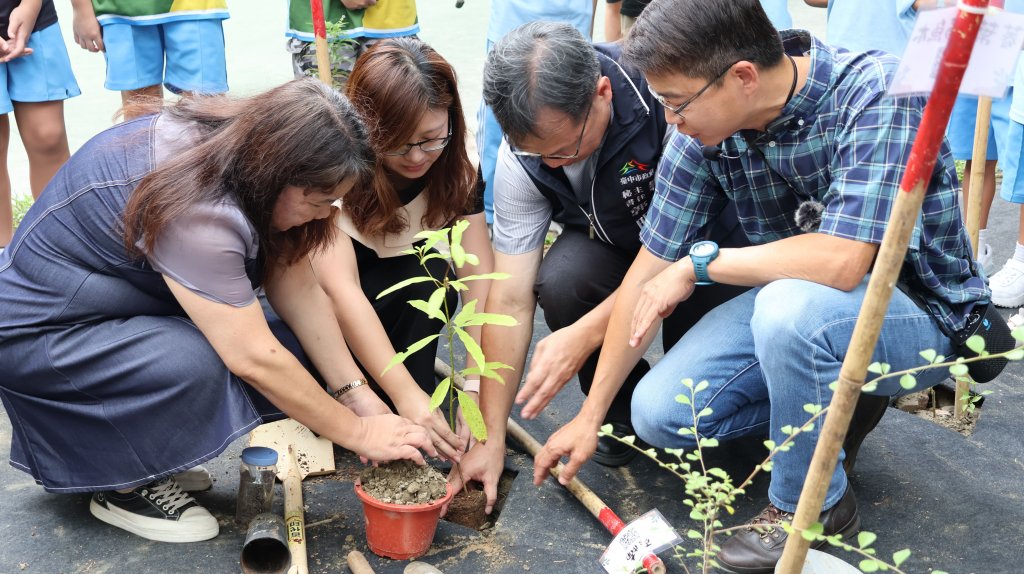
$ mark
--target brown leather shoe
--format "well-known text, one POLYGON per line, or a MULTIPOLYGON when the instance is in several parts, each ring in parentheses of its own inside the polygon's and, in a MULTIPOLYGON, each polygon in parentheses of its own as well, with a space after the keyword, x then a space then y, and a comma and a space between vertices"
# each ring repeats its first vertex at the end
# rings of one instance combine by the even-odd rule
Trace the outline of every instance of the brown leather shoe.
POLYGON ((885 413, 890 403, 890 397, 861 394, 856 405, 843 446, 845 457, 843 464, 844 472, 849 473, 853 470, 858 452, 864 439, 877 425, 885 413))
MULTIPOLYGON (((770 505, 746 524, 747 528, 737 531, 723 543, 718 553, 714 558, 719 565, 719 570, 733 574, 773 574, 777 561, 781 558, 788 535, 780 525, 785 522, 791 523, 794 515, 770 505)), ((820 514, 819 521, 823 524, 825 536, 841 534, 844 539, 852 536, 858 532, 860 524, 855 497, 852 488, 848 486, 846 491, 838 503, 820 514)), ((828 543, 823 541, 810 543, 812 548, 818 548, 828 543)))

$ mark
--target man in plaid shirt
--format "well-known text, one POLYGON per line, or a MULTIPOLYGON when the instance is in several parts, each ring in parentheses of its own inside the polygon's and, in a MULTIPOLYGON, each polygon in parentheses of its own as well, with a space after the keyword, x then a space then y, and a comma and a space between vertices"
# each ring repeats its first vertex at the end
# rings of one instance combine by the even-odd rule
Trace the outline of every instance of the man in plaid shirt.
MULTIPOLYGON (((698 289, 712 282, 755 287, 745 294, 717 307, 692 328, 639 383, 631 403, 636 435, 654 446, 693 449, 697 439, 678 430, 695 426, 700 436, 724 440, 752 434, 767 435, 779 445, 786 439, 783 426, 800 427, 809 419, 804 404, 828 405, 846 352, 926 100, 919 97, 888 98, 884 91, 899 61, 881 53, 855 54, 829 47, 803 31, 776 32, 756 0, 654 0, 642 14, 625 43, 626 58, 643 72, 676 130, 659 165, 655 195, 641 234, 644 246, 619 289, 590 394, 575 419, 553 435, 537 458, 534 478, 539 482, 562 455, 570 458, 561 480, 568 480, 592 453, 603 412, 625 374, 647 348, 663 316, 698 289), (728 249, 701 240, 703 231, 728 201, 736 203, 742 227, 754 246, 728 249), (684 377, 709 383, 695 398, 696 411, 674 399, 690 392, 679 384, 684 377), (806 232, 797 225, 796 212, 810 204, 821 210, 818 228, 806 232), (712 409, 695 423, 692 413, 712 409)), ((946 357, 954 353, 947 332, 959 331, 975 305, 987 303, 990 293, 975 266, 957 202, 957 178, 948 148, 943 144, 902 270, 901 281, 921 302, 920 306, 902 291, 894 292, 873 360, 890 364, 893 371, 921 365, 920 350, 931 349, 946 357)), ((788 536, 778 524, 792 519, 820 429, 820 423, 776 457, 769 490, 770 506, 724 543, 716 560, 729 572, 772 572, 788 536)), ((896 380, 885 380, 861 400, 819 517, 827 534, 853 535, 860 528, 856 502, 846 474, 863 437, 881 417, 891 396, 906 392, 896 380)), ((934 385, 949 377, 945 369, 934 369, 917 374, 917 390, 934 385)))

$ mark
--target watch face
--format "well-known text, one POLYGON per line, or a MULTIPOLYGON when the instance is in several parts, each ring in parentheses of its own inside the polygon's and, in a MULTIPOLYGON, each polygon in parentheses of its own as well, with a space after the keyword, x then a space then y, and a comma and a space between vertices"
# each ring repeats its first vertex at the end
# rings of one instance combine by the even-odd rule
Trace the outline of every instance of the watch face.
POLYGON ((715 250, 715 245, 711 243, 707 242, 702 242, 694 245, 691 251, 691 255, 701 257, 710 256, 715 250))

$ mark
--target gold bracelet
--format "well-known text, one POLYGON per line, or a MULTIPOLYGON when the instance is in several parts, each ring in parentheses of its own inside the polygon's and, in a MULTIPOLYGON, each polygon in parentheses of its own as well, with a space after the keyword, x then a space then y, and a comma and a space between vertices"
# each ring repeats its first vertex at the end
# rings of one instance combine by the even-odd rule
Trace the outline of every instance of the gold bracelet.
POLYGON ((353 381, 341 387, 332 393, 332 397, 335 399, 340 399, 342 395, 354 389, 364 385, 368 384, 366 378, 361 378, 353 381))

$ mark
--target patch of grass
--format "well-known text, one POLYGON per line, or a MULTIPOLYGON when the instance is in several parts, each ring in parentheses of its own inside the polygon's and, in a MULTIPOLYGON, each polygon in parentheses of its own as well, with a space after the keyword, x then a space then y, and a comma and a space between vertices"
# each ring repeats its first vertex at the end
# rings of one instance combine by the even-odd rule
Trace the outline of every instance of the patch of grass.
POLYGON ((12 197, 13 224, 13 228, 17 230, 17 228, 34 201, 33 197, 30 195, 20 195, 12 197))

